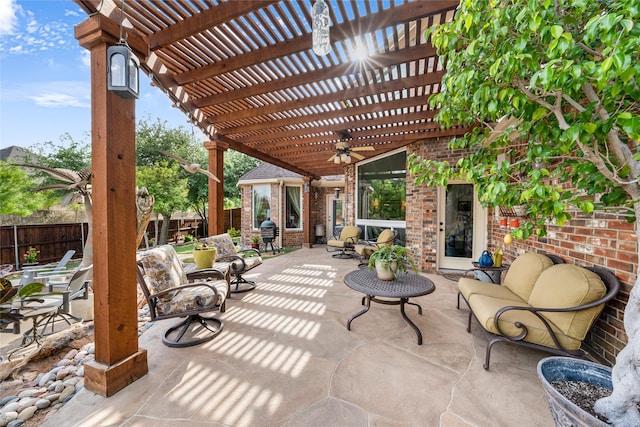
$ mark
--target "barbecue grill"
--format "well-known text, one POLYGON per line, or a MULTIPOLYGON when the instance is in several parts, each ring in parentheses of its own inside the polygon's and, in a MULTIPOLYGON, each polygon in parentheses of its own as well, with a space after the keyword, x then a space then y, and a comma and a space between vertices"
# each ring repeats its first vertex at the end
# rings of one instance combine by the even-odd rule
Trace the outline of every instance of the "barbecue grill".
POLYGON ((268 218, 260 224, 260 231, 261 237, 265 246, 266 251, 270 244, 273 254, 275 255, 276 250, 274 247, 273 242, 279 234, 279 229, 274 222, 268 218))

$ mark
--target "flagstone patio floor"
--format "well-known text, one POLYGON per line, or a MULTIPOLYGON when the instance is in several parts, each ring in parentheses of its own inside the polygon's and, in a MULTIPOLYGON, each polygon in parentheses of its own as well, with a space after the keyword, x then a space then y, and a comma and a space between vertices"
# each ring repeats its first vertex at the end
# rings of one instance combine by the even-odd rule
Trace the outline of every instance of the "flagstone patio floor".
POLYGON ((228 300, 227 311, 218 315, 224 322, 224 331, 213 340, 200 346, 179 349, 164 346, 161 341, 162 334, 176 319, 157 322, 140 337, 139 346, 148 351, 149 373, 108 399, 84 389, 42 425, 51 427, 66 426, 348 426, 554 426, 542 388, 536 376, 536 363, 547 354, 533 350, 501 344, 494 346, 490 371, 482 368, 486 339, 477 326, 466 333, 467 309, 456 310, 456 283, 438 275, 425 275, 436 283, 435 293, 414 299, 423 306, 423 315, 419 316, 415 307, 407 306, 407 314, 423 332, 423 345, 417 345, 413 330, 402 319, 398 307, 374 304, 369 312, 353 321, 350 332, 346 328, 347 318, 361 309, 361 295, 344 286, 344 274, 357 268, 357 260, 335 259, 320 246, 270 258, 246 276, 258 283, 256 290, 243 294, 235 294, 228 300))

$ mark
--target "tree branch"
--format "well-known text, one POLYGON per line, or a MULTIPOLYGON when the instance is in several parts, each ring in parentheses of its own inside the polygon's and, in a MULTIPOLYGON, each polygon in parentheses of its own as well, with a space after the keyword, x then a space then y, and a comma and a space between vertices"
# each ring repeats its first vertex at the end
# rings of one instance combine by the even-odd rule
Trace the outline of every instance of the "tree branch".
POLYGON ((597 60, 601 60, 604 58, 603 57, 600 52, 597 51, 587 46, 587 45, 582 42, 577 42, 577 45, 581 47, 584 51, 591 55, 597 60))

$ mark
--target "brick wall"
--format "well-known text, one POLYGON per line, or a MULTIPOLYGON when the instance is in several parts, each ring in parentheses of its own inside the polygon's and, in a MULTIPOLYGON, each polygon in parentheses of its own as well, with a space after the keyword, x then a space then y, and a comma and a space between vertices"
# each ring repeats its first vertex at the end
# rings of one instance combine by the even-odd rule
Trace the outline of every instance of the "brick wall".
MULTIPOLYGON (((250 244, 253 236, 260 236, 260 230, 253 230, 252 215, 252 185, 243 185, 241 188, 242 210, 241 214, 242 228, 242 233, 241 235, 243 244, 250 244)), ((304 234, 302 230, 287 231, 284 227, 280 227, 279 231, 282 238, 282 247, 302 247, 304 238, 304 234)), ((274 223, 279 224, 280 217, 285 201, 280 207, 279 190, 279 186, 276 182, 271 185, 271 193, 270 204, 271 208, 270 217, 274 223)), ((312 199, 312 207, 321 205, 324 212, 320 191, 317 199, 319 203, 315 203, 312 199)), ((302 193, 303 200, 301 206, 304 206, 304 197, 313 197, 313 192, 307 193, 302 193)), ((279 237, 274 244, 276 247, 279 242, 279 237)), ((312 220, 317 216, 312 212, 312 220)), ((284 186, 283 188, 283 198, 284 196, 284 186)), ((312 228, 315 225, 311 224, 312 228)))
MULTIPOLYGON (((615 299, 607 305, 584 344, 584 348, 594 359, 611 366, 615 361, 615 357, 627 342, 623 324, 623 314, 629 294, 638 274, 638 246, 635 232, 637 223, 631 224, 615 214, 595 213, 589 215, 573 212, 573 220, 560 227, 553 225, 548 226, 548 235, 542 239, 532 237, 525 241, 514 242, 505 249, 504 262, 509 263, 519 255, 527 251, 558 254, 565 262, 583 266, 596 265, 610 269, 621 282, 621 290, 615 299)), ((406 218, 407 246, 420 263, 421 272, 437 273, 437 240, 438 234, 437 211, 437 190, 423 185, 415 185, 413 177, 407 173, 407 211, 406 218)), ((462 155, 461 151, 451 152, 448 147, 448 139, 440 139, 417 142, 407 147, 407 155, 415 153, 424 158, 447 160, 453 165, 462 155)), ((501 228, 494 209, 488 211, 487 235, 488 247, 492 251, 502 244, 504 236, 509 228, 501 228)), ((349 217, 353 222, 354 166, 349 166, 346 170, 349 217)))
MULTIPOLYGON (((621 289, 615 299, 607 305, 584 343, 584 348, 598 361, 611 365, 615 363, 615 358, 627 341, 623 323, 623 314, 630 292, 638 273, 638 246, 635 234, 635 224, 630 224, 618 216, 599 212, 588 215, 572 212, 573 219, 561 227, 549 225, 547 237, 541 238, 532 237, 525 241, 516 241, 505 247, 505 262, 510 262, 518 255, 527 251, 556 254, 560 256, 565 262, 583 266, 598 265, 610 269, 621 282, 621 289)), ((490 219, 489 233, 492 250, 503 244, 504 235, 509 232, 508 228, 500 227, 496 217, 490 219)))

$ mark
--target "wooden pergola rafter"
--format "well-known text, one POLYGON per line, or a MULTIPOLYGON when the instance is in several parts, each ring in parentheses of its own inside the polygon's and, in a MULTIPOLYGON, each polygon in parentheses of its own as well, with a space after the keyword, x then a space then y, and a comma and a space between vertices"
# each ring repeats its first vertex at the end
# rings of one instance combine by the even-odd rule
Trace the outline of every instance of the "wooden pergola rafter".
MULTIPOLYGON (((382 119, 389 125, 406 123, 405 115, 427 111, 428 96, 438 91, 444 70, 433 48, 424 35, 426 28, 452 18, 458 2, 449 0, 424 0, 386 3, 380 0, 330 2, 332 52, 324 57, 318 57, 311 51, 311 0, 249 0, 213 2, 203 0, 167 1, 125 0, 125 26, 146 40, 148 51, 142 65, 155 84, 213 141, 225 141, 231 148, 313 178, 342 173, 343 166, 327 162, 327 151, 339 140, 338 131, 358 129, 355 133, 368 136, 366 141, 352 140, 351 145, 375 144, 376 151, 363 153, 368 157, 388 151, 389 129, 395 129, 398 136, 407 131, 401 126, 391 126, 383 132, 377 123, 382 119), (290 143, 291 152, 282 151, 289 130, 290 138, 309 146, 300 152, 290 143), (367 46, 367 58, 356 59, 353 54, 357 46, 367 46), (297 158, 301 152, 305 152, 305 167, 297 158), (307 149, 315 146, 324 147, 315 152, 307 149), (319 137, 319 129, 330 129, 319 137), (376 123, 368 126, 365 122, 371 119, 376 123)), ((100 13, 119 23, 121 2, 112 0, 75 0, 89 13, 100 13)), ((432 124, 433 111, 420 118, 414 118, 416 125, 425 124, 420 138, 435 138, 446 134, 432 124)), ((416 139, 403 138, 408 145, 416 139)))
MULTIPOLYGON (((335 152, 335 146, 347 133, 350 146, 372 146, 375 150, 358 152, 368 158, 420 141, 463 134, 468 128, 441 129, 433 120, 436 111, 429 107, 428 96, 439 91, 445 66, 424 34, 428 27, 453 19, 458 0, 328 0, 331 24, 331 52, 319 58, 312 50, 311 0, 73 0, 88 14, 88 19, 76 27, 76 39, 91 52, 92 94, 92 146, 94 214, 94 265, 96 362, 86 365, 85 387, 108 397, 147 372, 146 350, 137 348, 137 313, 135 305, 135 248, 129 236, 135 235, 135 100, 124 99, 107 90, 106 79, 107 48, 118 42, 121 29, 152 83, 209 138, 203 145, 209 152, 208 169, 223 180, 224 152, 230 148, 302 175, 306 184, 319 177, 344 174, 344 165, 327 161, 335 152)), ((223 232, 223 185, 209 180, 209 234, 223 232)), ((310 244, 313 236, 310 197, 302 195, 304 244, 310 244)))

